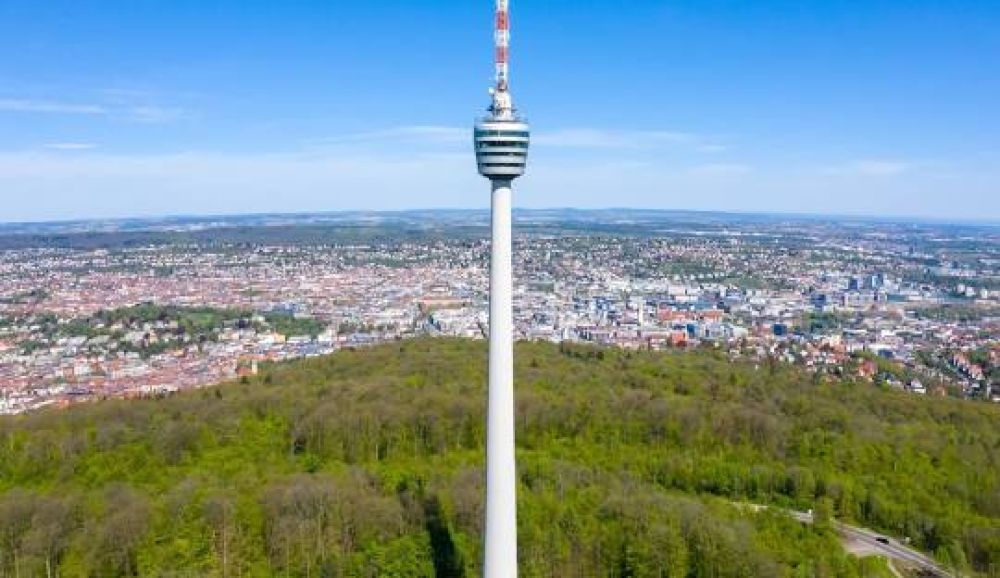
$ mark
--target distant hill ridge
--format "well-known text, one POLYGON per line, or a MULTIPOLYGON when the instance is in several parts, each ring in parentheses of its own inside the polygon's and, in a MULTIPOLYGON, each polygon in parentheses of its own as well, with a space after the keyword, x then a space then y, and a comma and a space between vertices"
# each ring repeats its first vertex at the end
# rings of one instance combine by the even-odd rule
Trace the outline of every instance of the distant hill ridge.
MULTIPOLYGON (((486 358, 485 343, 450 339, 420 339, 261 368, 260 374, 234 383, 157 400, 106 402, 0 420, 0 575, 121 576, 139 575, 258 576, 475 576, 479 573, 486 358)), ((805 372, 776 363, 754 367, 709 350, 679 353, 626 352, 565 344, 521 343, 516 351, 520 550, 522 576, 889 576, 883 564, 846 555, 823 517, 830 515, 907 538, 946 564, 984 574, 1000 566, 1000 407, 903 395, 853 383, 823 384, 805 372), (817 527, 806 527, 784 516, 736 509, 731 501, 748 501, 817 510, 817 527)))
MULTIPOLYGON (((0 222, 0 251, 30 248, 99 249, 122 249, 152 245, 203 244, 328 244, 451 237, 484 237, 488 230, 490 216, 487 210, 459 209, 427 209, 395 211, 353 211, 310 213, 182 216, 11 223, 0 222)), ((624 208, 584 209, 563 208, 541 209, 514 209, 514 226, 521 232, 628 235, 661 236, 667 233, 689 232, 729 234, 733 230, 764 230, 768 232, 798 235, 815 227, 839 232, 870 229, 885 233, 894 231, 908 234, 969 236, 981 243, 996 243, 1000 234, 1000 222, 982 221, 948 222, 929 219, 881 216, 745 213, 624 208)))

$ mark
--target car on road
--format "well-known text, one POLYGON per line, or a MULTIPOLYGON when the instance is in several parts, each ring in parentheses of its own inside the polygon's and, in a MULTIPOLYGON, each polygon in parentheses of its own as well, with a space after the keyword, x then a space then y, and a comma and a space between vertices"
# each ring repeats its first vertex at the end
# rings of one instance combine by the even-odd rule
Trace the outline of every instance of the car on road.
POLYGON ((889 538, 888 538, 884 536, 878 536, 875 538, 876 542, 883 544, 889 544, 890 542, 889 538))

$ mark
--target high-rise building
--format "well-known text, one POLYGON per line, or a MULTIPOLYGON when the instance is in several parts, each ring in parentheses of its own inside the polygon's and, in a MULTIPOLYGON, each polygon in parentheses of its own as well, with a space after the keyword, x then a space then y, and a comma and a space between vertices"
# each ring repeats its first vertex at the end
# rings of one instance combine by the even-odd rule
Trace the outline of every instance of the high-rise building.
POLYGON ((510 24, 508 0, 496 0, 495 45, 496 78, 488 114, 475 124, 474 143, 479 172, 491 181, 492 241, 490 275, 489 370, 487 424, 487 444, 486 519, 484 537, 484 577, 489 578, 512 578, 517 576, 516 485, 514 422, 512 288, 512 181, 524 174, 529 144, 529 126, 514 108, 509 88, 509 54, 510 24))

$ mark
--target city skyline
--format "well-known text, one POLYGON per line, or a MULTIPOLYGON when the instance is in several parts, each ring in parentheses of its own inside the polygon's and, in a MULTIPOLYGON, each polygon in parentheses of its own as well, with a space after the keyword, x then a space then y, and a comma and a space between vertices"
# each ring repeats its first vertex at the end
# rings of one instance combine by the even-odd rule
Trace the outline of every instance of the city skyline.
MULTIPOLYGON (((476 207, 479 181, 468 169, 470 102, 484 102, 491 50, 457 50, 482 43, 477 32, 492 19, 490 6, 446 2, 424 7, 408 3, 372 6, 309 2, 281 10, 259 3, 146 5, 116 11, 67 3, 9 2, 0 8, 0 28, 9 56, 0 66, 0 188, 5 199, 0 222, 144 216, 476 207), (417 22, 435 42, 424 42, 410 32, 417 22)), ((538 117, 532 175, 524 179, 521 207, 615 207, 736 212, 889 216, 985 221, 1000 220, 1000 143, 995 108, 1000 84, 990 72, 1000 47, 993 33, 1000 9, 983 1, 948 7, 932 2, 797 6, 787 2, 718 8, 637 1, 625 11, 604 2, 582 5, 559 2, 518 7, 515 51, 539 56, 519 67, 516 78, 521 105, 538 117)))

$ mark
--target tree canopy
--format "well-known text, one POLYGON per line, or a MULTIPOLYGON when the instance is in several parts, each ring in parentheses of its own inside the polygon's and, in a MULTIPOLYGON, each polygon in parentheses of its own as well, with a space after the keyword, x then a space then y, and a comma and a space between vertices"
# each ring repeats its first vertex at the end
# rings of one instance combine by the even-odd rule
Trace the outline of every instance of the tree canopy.
MULTIPOLYGON (((420 339, 264 367, 259 375, 228 384, 156 400, 110 401, 0 419, 0 576, 82 576, 185 575, 238 576, 474 576, 480 572, 483 485, 486 349, 483 341, 420 339)), ((890 576, 884 565, 846 555, 833 532, 830 519, 859 523, 904 539, 955 567, 986 574, 1000 570, 1000 408, 950 399, 913 396, 852 382, 818 383, 793 367, 735 362, 710 349, 680 353, 630 352, 566 344, 522 343, 516 349, 519 552, 522 576, 750 577, 755 576, 890 576), (740 507, 742 501, 817 511, 819 524, 807 527, 783 514, 740 507)))

